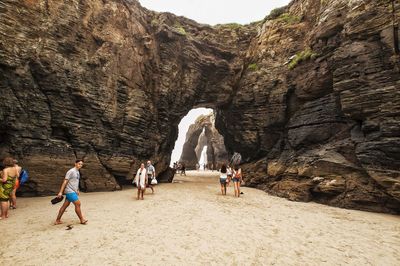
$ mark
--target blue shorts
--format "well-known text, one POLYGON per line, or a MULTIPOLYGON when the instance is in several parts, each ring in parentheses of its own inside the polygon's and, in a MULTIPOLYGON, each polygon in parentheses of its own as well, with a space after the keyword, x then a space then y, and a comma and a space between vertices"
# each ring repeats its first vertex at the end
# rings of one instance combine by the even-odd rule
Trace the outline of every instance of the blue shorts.
POLYGON ((240 179, 238 178, 233 178, 233 180, 232 178, 233 182, 240 182, 240 179))
POLYGON ((225 178, 220 178, 220 184, 226 184, 227 183, 227 179, 225 178))
POLYGON ((78 200, 79 200, 78 196, 76 192, 70 192, 72 193, 67 193, 66 196, 66 200, 68 200, 70 202, 74 202, 78 200))

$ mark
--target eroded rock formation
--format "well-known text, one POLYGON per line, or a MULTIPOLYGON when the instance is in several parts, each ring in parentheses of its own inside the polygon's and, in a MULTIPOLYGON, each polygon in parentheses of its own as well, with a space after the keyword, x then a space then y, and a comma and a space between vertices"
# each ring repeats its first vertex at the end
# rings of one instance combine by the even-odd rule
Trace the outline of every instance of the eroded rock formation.
MULTIPOLYGON (((390 1, 295 1, 288 7, 286 15, 266 21, 249 48, 249 60, 258 67, 245 70, 240 81, 239 90, 233 104, 221 112, 220 117, 234 117, 239 122, 253 125, 246 128, 245 134, 235 135, 224 140, 233 141, 226 146, 242 147, 239 151, 248 158, 255 159, 250 150, 257 150, 263 159, 247 168, 249 174, 248 183, 277 195, 304 201, 312 200, 341 207, 383 211, 399 211, 400 151, 400 117, 398 113, 400 106, 400 86, 399 55, 395 52, 390 1), (285 65, 293 53, 303 58, 308 53, 310 58, 296 65, 292 63, 285 65)), ((399 4, 395 15, 399 16, 399 4)))
MULTIPOLYGON (((157 13, 144 9, 134 0, 86 1, 25 0, 19 1, 4 0, 0 2, 0 127, 0 156, 9 154, 16 157, 30 170, 31 180, 22 192, 26 194, 44 195, 56 192, 66 171, 76 158, 85 158, 86 164, 83 170, 84 185, 88 191, 119 189, 118 181, 128 180, 140 162, 149 159, 153 160, 159 174, 167 169, 177 133, 177 124, 191 108, 208 107, 216 110, 216 126, 223 136, 227 150, 240 152, 244 160, 247 184, 293 200, 312 200, 340 207, 389 212, 400 212, 400 88, 398 30, 396 18, 400 17, 400 6, 395 0, 393 14, 391 1, 362 0, 294 0, 288 7, 275 11, 264 21, 244 26, 230 25, 209 26, 167 13, 157 13)), ((164 173, 165 180, 171 180, 170 175, 164 173)))
POLYGON ((213 113, 209 115, 202 115, 190 126, 187 133, 180 160, 179 161, 185 164, 187 169, 195 169, 196 164, 199 162, 204 146, 207 146, 207 159, 210 167, 214 166, 215 169, 223 163, 228 161, 228 154, 224 145, 224 140, 215 127, 215 117, 213 113))

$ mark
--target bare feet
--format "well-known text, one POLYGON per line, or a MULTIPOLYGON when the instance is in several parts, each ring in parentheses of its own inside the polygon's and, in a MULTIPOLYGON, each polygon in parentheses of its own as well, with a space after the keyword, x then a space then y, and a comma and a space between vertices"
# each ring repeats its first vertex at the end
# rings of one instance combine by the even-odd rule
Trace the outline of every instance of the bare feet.
POLYGON ((54 225, 58 225, 64 223, 61 221, 57 221, 57 219, 54 223, 54 225))
POLYGON ((86 225, 88 221, 89 220, 84 220, 80 222, 82 225, 86 225))

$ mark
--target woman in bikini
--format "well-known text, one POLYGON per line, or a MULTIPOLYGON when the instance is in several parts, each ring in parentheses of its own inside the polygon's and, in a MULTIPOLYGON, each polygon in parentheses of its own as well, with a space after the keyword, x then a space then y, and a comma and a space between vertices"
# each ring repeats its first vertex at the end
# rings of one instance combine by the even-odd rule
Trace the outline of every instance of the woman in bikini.
POLYGON ((18 172, 16 168, 14 166, 14 162, 13 158, 9 157, 6 157, 3 161, 3 166, 5 167, 2 172, 0 186, 0 196, 1 214, 0 219, 4 219, 8 218, 9 200, 13 189, 15 185, 15 182, 18 177, 18 172))
POLYGON ((236 165, 234 168, 233 175, 233 180, 232 178, 234 185, 235 193, 235 197, 240 197, 240 187, 242 180, 242 175, 241 168, 238 168, 240 167, 236 165))

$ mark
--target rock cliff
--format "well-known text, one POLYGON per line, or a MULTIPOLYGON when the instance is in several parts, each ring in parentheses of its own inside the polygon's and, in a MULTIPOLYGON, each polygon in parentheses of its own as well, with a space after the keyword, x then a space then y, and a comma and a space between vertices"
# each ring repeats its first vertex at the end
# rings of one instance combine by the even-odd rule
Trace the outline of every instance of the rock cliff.
POLYGON ((210 26, 168 13, 158 13, 147 10, 133 0, 88 1, 22 0, 2 0, 0 4, 0 119, 0 158, 9 154, 18 158, 30 171, 31 181, 21 190, 22 194, 47 195, 58 191, 63 176, 76 158, 84 158, 86 164, 82 171, 84 188, 89 191, 114 190, 132 177, 132 173, 143 160, 152 159, 159 174, 170 181, 168 166, 180 120, 191 109, 197 107, 212 107, 216 113, 216 126, 222 135, 228 152, 241 152, 244 162, 246 184, 292 200, 315 201, 339 207, 388 212, 400 212, 400 97, 399 28, 400 6, 397 0, 295 0, 286 7, 275 10, 263 21, 243 26, 234 24, 210 26))
MULTIPOLYGON (((251 64, 243 73, 236 98, 231 106, 222 111, 221 117, 233 117, 242 124, 251 125, 246 127, 245 134, 237 134, 225 139, 233 142, 228 147, 235 146, 248 161, 260 160, 245 167, 248 173, 247 184, 261 188, 274 194, 294 200, 307 201, 311 200, 340 207, 378 211, 399 212, 400 150, 399 142, 400 130, 399 116, 400 100, 400 82, 397 28, 393 27, 393 15, 399 17, 400 7, 397 2, 394 15, 391 1, 294 1, 274 17, 270 17, 264 22, 258 35, 250 45, 248 59, 251 64), (254 156, 253 150, 257 150, 258 154, 254 156)), ((230 124, 228 119, 221 126, 230 124)))

